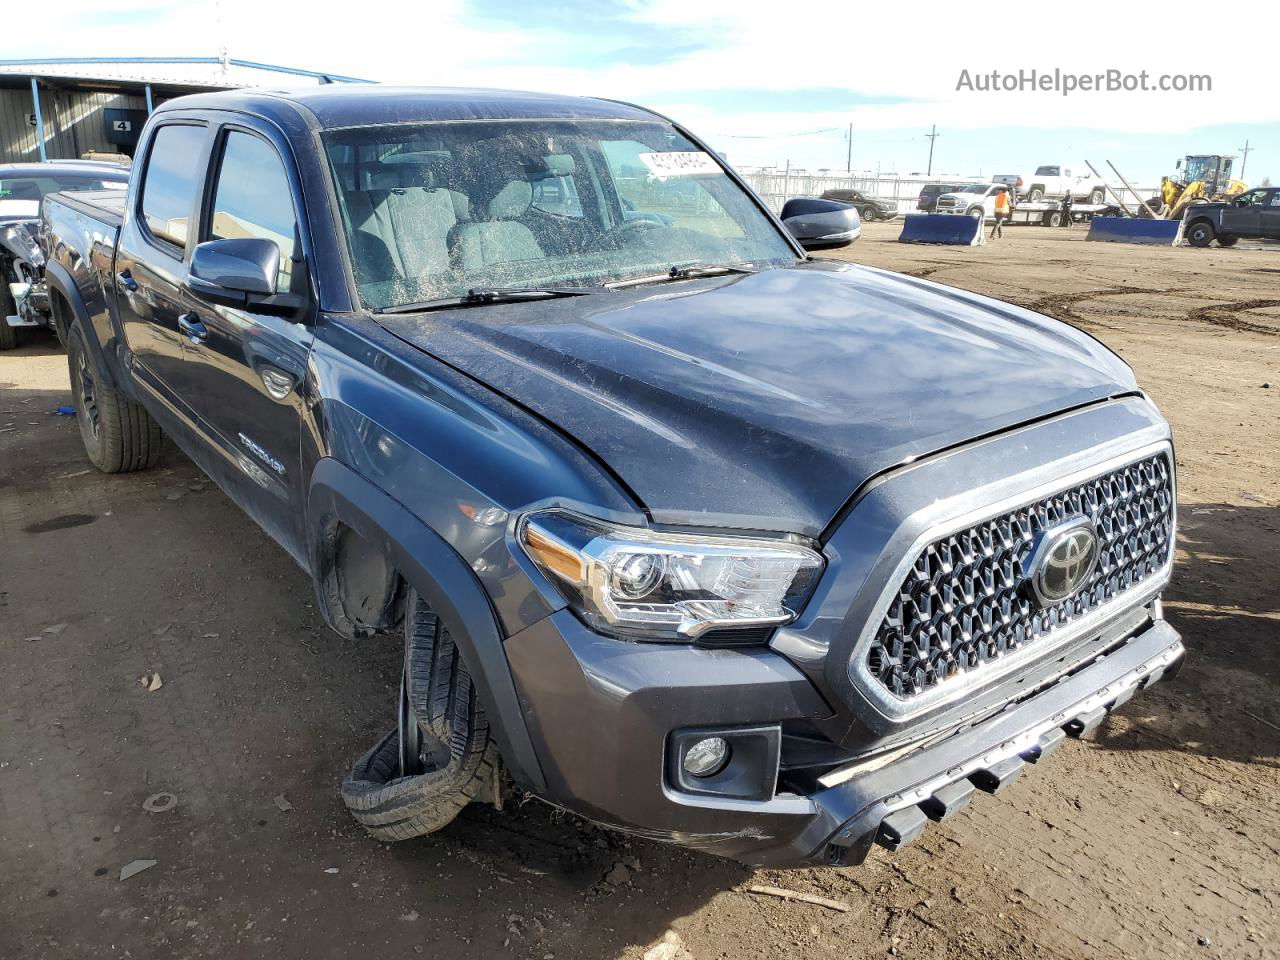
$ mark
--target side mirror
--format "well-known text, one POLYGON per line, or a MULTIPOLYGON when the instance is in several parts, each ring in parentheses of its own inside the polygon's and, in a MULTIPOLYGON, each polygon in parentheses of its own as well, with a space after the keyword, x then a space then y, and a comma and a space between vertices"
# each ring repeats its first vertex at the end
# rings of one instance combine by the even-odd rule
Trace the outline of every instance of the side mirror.
POLYGON ((302 307, 301 298, 290 294, 277 294, 276 289, 280 260, 280 249, 274 241, 263 238, 229 238, 208 241, 198 244, 193 253, 186 285, 194 294, 212 303, 243 308, 250 307, 273 313, 291 313, 302 307))
POLYGON ((780 217, 785 227, 805 250, 819 250, 847 246, 861 235, 861 224, 855 207, 839 202, 814 198, 792 198, 783 206, 780 217))

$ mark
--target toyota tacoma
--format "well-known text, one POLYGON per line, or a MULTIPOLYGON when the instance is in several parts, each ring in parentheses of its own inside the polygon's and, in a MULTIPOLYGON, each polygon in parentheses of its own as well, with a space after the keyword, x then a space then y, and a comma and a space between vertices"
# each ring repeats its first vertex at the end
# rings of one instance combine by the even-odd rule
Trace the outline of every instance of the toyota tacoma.
MULTIPOLYGON (((126 195, 56 194, 44 202, 51 307, 67 335, 72 390, 88 459, 107 473, 151 467, 167 434, 311 576, 322 616, 342 636, 404 645, 393 730, 356 763, 341 789, 348 808, 374 836, 392 841, 442 828, 471 800, 499 799, 508 784, 611 827, 760 865, 857 864, 876 843, 895 850, 984 791, 995 792, 1182 662, 1183 645, 1160 611, 1175 547, 1174 459, 1169 428, 1120 358, 1087 334, 1017 306, 884 271, 813 257, 715 152, 678 124, 637 106, 589 98, 368 85, 294 93, 220 92, 169 100, 148 119, 126 195)), ((832 225, 821 223, 812 247, 830 246, 832 225)))

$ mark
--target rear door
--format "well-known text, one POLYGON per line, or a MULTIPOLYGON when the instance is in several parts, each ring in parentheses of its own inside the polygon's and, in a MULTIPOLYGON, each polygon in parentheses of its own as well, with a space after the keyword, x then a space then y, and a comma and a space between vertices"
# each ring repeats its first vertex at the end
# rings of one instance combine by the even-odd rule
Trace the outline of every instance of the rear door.
POLYGON ((115 284, 119 317, 136 380, 161 400, 167 414, 165 427, 180 432, 193 424, 190 409, 182 399, 183 346, 177 318, 187 310, 183 287, 202 179, 211 136, 207 123, 194 119, 176 118, 157 127, 150 138, 138 173, 139 181, 128 201, 129 207, 117 245, 115 284))
MULTIPOLYGON (((228 492, 280 543, 301 561, 304 549, 300 471, 300 429, 307 364, 313 335, 300 316, 285 318, 253 309, 217 305, 191 293, 192 303, 184 324, 194 332, 184 344, 190 400, 221 462, 214 466, 228 477, 228 492)), ((281 250, 276 292, 310 296, 299 225, 306 225, 296 174, 286 141, 272 127, 247 118, 221 126, 214 139, 207 188, 199 226, 199 241, 250 237, 271 239, 281 250)))
POLYGON ((1269 239, 1280 240, 1280 189, 1271 189, 1265 199, 1260 211, 1260 227, 1259 236, 1269 239))

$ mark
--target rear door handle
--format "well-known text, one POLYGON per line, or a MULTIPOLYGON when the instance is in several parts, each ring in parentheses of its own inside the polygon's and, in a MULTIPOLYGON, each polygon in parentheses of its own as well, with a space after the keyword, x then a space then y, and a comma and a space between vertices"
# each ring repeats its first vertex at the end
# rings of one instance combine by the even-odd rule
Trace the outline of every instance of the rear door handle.
POLYGON ((139 285, 132 277, 130 271, 127 269, 116 274, 117 283, 128 292, 135 292, 139 289, 139 285))
POLYGON ((209 331, 194 313, 186 313, 178 316, 177 321, 179 329, 183 334, 187 336, 192 344, 199 345, 207 339, 209 331))

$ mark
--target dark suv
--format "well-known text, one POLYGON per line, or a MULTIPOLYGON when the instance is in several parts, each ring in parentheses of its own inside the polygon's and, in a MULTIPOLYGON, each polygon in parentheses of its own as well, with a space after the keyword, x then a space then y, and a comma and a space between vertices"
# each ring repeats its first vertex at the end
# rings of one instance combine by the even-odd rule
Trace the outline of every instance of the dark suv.
POLYGON ((938 198, 944 194, 956 192, 962 189, 964 185, 960 184, 940 183, 932 183, 923 185, 917 201, 917 209, 929 213, 936 212, 938 198))
POLYGON ((897 216, 898 211, 895 202, 868 196, 862 192, 854 189, 830 189, 821 194, 822 199, 831 200, 857 207, 860 219, 867 222, 878 219, 892 219, 897 216))
POLYGON ((342 790, 348 809, 376 838, 394 840, 438 830, 472 799, 499 798, 506 783, 616 828, 763 865, 859 863, 876 841, 894 850, 983 791, 995 791, 1178 665, 1184 652, 1159 603, 1174 555, 1174 459, 1168 427, 1120 358, 1084 332, 1019 307, 892 273, 809 256, 733 171, 691 133, 651 111, 610 101, 517 93, 356 85, 289 93, 230 91, 169 100, 147 120, 127 197, 57 193, 44 201, 42 229, 54 317, 65 337, 80 430, 90 461, 109 473, 151 467, 165 432, 310 575, 321 614, 340 635, 402 645, 404 666, 386 737, 356 763, 342 790))

